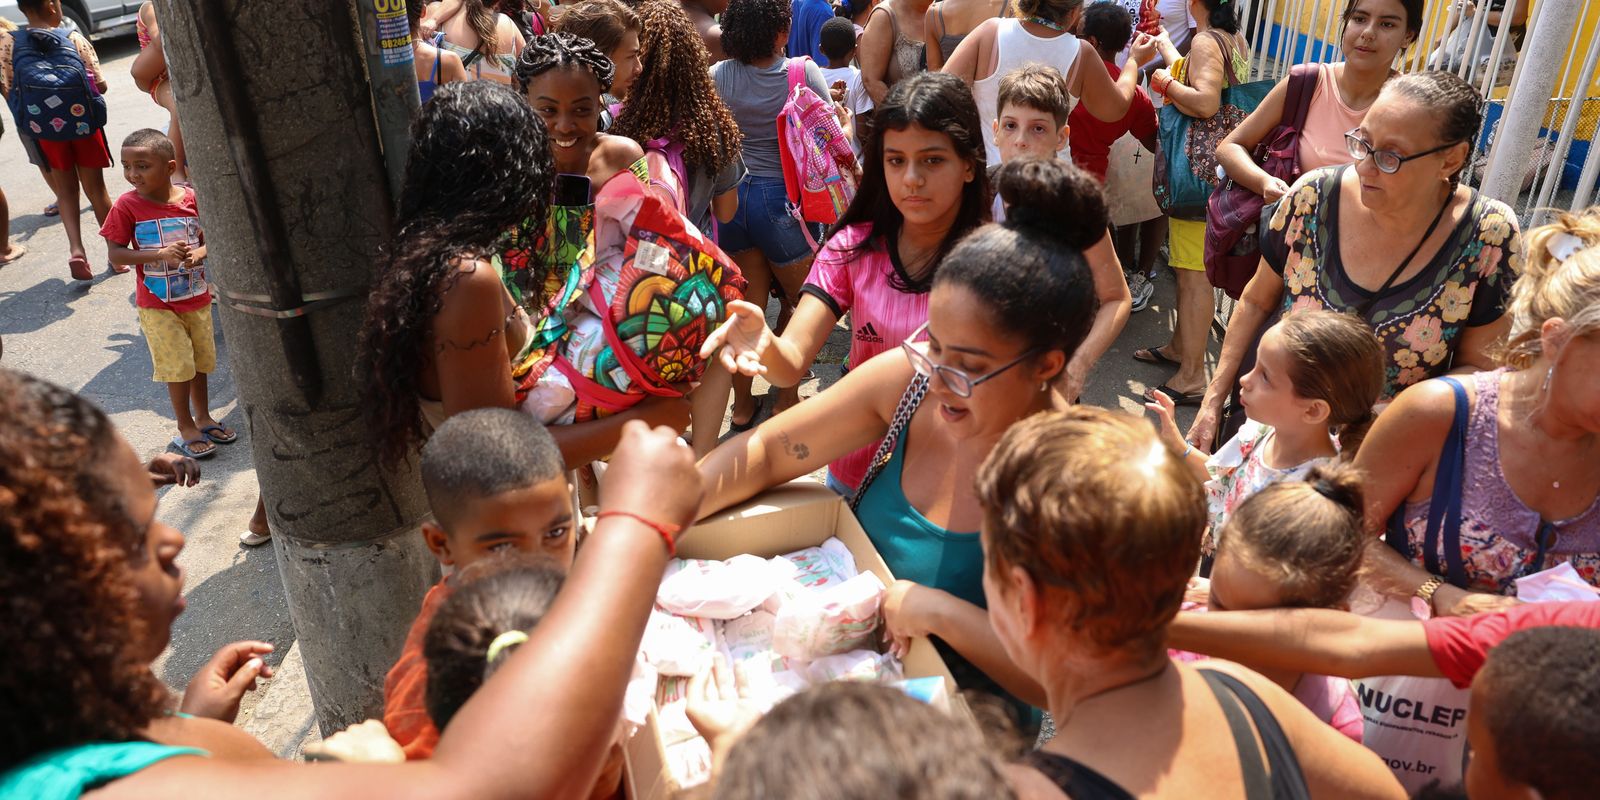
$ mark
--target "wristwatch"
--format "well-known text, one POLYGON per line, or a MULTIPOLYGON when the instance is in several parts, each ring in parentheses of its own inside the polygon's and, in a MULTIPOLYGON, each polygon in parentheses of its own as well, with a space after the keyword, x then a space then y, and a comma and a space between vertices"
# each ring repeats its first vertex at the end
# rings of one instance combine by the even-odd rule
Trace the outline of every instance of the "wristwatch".
POLYGON ((1434 617, 1433 598, 1438 588, 1445 583, 1444 579, 1438 576, 1432 576, 1426 581, 1420 585, 1411 598, 1411 606, 1412 612, 1418 619, 1426 620, 1434 617))

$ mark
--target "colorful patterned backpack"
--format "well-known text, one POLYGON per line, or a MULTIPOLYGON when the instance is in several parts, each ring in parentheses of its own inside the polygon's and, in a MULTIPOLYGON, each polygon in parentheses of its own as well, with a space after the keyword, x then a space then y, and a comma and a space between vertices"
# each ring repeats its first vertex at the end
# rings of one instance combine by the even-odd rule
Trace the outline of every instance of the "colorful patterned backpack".
POLYGON ((856 194, 860 174, 855 156, 834 112, 832 102, 819 97, 805 82, 805 66, 810 58, 798 57, 787 61, 788 99, 776 120, 780 149, 780 158, 789 204, 789 213, 800 221, 813 251, 819 248, 806 223, 832 224, 838 221, 856 194))
POLYGON ((726 303, 742 298, 746 282, 733 261, 689 222, 661 192, 648 190, 632 172, 622 172, 606 183, 595 199, 584 248, 564 274, 548 276, 546 302, 534 320, 531 341, 513 366, 519 406, 548 425, 589 421, 630 408, 649 396, 682 397, 682 387, 699 380, 708 366, 698 353, 711 332, 726 319, 726 303))

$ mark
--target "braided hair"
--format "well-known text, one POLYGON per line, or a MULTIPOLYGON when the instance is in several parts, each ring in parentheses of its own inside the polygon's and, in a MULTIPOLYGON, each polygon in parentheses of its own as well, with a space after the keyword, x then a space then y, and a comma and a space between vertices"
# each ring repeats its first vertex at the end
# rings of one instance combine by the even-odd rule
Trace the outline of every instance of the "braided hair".
POLYGON ((420 111, 414 122, 396 223, 397 233, 377 265, 358 348, 358 378, 365 394, 361 407, 382 462, 391 467, 403 461, 410 446, 425 437, 419 407, 419 376, 427 361, 433 319, 443 307, 442 295, 461 276, 458 261, 492 256, 508 232, 528 242, 545 229, 555 169, 545 127, 525 100, 507 87, 487 81, 447 82, 420 111))
POLYGON ((614 66, 608 57, 591 40, 566 33, 557 32, 533 37, 522 51, 515 70, 515 79, 520 90, 525 94, 533 79, 549 71, 560 68, 579 68, 592 74, 598 82, 601 92, 609 90, 614 73, 614 66))
POLYGON ((694 169, 717 175, 740 155, 742 134, 704 66, 709 55, 693 23, 678 0, 647 0, 637 8, 642 24, 643 61, 628 101, 609 132, 644 143, 665 136, 683 142, 685 163, 694 169))

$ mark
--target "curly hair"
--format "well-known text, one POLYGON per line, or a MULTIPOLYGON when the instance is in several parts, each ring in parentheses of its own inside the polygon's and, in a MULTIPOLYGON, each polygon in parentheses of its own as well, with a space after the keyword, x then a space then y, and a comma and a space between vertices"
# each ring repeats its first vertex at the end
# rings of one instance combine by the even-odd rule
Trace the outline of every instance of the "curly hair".
POLYGON ((610 54, 619 46, 628 31, 641 31, 641 23, 634 9, 618 0, 583 0, 579 3, 557 6, 551 13, 551 24, 553 32, 564 33, 591 40, 602 53, 610 54))
POLYGON ((514 76, 520 90, 525 94, 533 79, 546 72, 559 68, 579 68, 592 74, 598 81, 601 93, 609 90, 614 74, 614 66, 607 55, 590 40, 568 33, 557 32, 534 37, 529 41, 519 57, 514 76))
POLYGON ((647 0, 637 10, 643 26, 641 40, 644 56, 629 99, 609 132, 644 143, 667 136, 683 142, 685 164, 710 174, 717 174, 740 156, 742 134, 705 68, 709 55, 696 28, 678 0, 647 0))
POLYGON ((781 53, 784 43, 778 39, 790 29, 792 16, 791 4, 786 0, 732 0, 721 18, 723 51, 730 57, 747 64, 781 53))
POLYGON ((107 485, 106 454, 121 443, 105 413, 70 391, 22 373, 0 368, 0 519, 0 597, 7 624, 0 627, 0 652, 5 652, 10 667, 0 672, 0 706, 6 709, 0 731, 0 773, 41 752, 94 741, 131 741, 170 705, 170 694, 137 653, 148 639, 147 623, 135 611, 140 605, 132 568, 145 560, 144 534, 107 485))
MULTIPOLYGON (((357 378, 364 390, 363 413, 383 464, 391 467, 403 461, 411 445, 425 438, 419 407, 419 375, 431 355, 425 351, 432 333, 432 320, 442 307, 442 295, 460 277, 457 260, 489 257, 508 234, 528 242, 545 229, 555 168, 544 125, 525 101, 510 89, 487 81, 446 83, 414 120, 396 224, 397 232, 378 263, 358 345, 357 378)), ((542 275, 529 282, 529 286, 543 286, 542 275)))

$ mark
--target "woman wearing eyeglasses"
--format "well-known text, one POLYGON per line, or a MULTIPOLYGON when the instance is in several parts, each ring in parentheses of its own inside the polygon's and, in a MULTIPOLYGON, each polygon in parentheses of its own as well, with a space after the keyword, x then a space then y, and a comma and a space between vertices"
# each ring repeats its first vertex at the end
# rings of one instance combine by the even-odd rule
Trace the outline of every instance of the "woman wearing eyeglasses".
MULTIPOLYGON (((1346 134, 1345 143, 1354 164, 1315 170, 1301 177, 1281 202, 1261 240, 1263 258, 1231 317, 1216 369, 1187 440, 1209 446, 1217 432, 1224 403, 1232 394, 1261 333, 1288 310, 1325 308, 1355 314, 1371 325, 1386 349, 1386 378, 1380 406, 1409 386, 1456 369, 1493 367, 1487 348, 1506 332, 1505 302, 1521 247, 1516 217, 1508 206, 1459 183, 1482 119, 1482 98, 1470 84, 1447 72, 1423 72, 1390 79, 1368 111, 1362 125, 1346 134)), ((1229 428, 1243 421, 1242 415, 1232 414, 1229 428)))
MULTIPOLYGON (((853 501, 859 521, 895 576, 943 590, 983 607, 983 557, 978 531, 983 517, 974 489, 974 475, 994 445, 1013 423, 1052 406, 1050 386, 1088 334, 1098 305, 1092 275, 1082 255, 1083 234, 1062 223, 1067 171, 1018 171, 1033 179, 1001 182, 1001 196, 1011 205, 1007 222, 983 227, 953 247, 933 277, 926 323, 898 347, 858 365, 827 391, 776 416, 714 451, 700 463, 706 491, 701 516, 744 500, 765 489, 811 473, 848 452, 886 439, 853 501)), ((946 659, 964 687, 987 683, 949 650, 946 659)))

